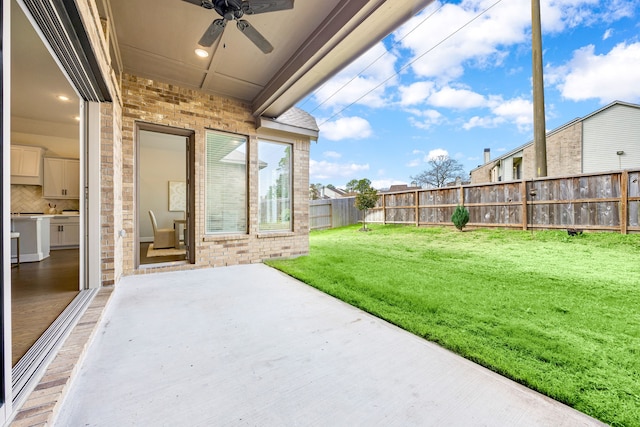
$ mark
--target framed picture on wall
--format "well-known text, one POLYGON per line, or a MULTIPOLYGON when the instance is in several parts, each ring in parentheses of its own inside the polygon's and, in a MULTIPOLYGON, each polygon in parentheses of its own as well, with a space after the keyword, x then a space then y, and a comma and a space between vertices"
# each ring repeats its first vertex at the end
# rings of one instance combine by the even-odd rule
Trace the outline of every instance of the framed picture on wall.
POLYGON ((186 211, 186 182, 182 181, 169 181, 169 211, 186 211))

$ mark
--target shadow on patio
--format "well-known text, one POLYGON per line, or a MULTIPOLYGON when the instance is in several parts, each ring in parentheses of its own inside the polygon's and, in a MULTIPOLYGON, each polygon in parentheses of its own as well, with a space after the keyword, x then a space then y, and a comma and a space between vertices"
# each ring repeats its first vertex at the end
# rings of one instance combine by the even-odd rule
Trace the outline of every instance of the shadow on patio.
POLYGON ((264 265, 258 264, 213 269, 126 277, 117 285, 85 360, 61 408, 56 425, 122 426, 127 425, 399 425, 490 425, 494 426, 533 425, 601 425, 597 421, 487 370, 452 353, 322 293, 264 265))

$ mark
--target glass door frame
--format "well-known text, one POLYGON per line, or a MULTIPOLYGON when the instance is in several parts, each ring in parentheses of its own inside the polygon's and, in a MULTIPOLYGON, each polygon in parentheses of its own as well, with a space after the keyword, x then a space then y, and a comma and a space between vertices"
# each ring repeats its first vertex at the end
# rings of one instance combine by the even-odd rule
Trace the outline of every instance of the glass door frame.
POLYGON ((184 137, 187 139, 186 146, 186 172, 187 194, 187 204, 185 232, 189 234, 185 238, 187 245, 187 251, 186 262, 189 264, 195 264, 195 218, 194 214, 195 210, 195 130, 180 128, 145 122, 136 122, 134 135, 135 159, 135 203, 134 216, 135 220, 134 245, 134 263, 135 269, 141 268, 140 259, 140 226, 139 222, 140 214, 139 212, 140 206, 140 132, 145 131, 184 137))

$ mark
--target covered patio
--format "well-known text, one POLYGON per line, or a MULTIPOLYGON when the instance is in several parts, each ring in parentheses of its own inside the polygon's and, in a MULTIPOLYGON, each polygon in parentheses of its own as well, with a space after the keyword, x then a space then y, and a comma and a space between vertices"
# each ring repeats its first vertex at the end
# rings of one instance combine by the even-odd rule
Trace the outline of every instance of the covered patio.
POLYGON ((411 425, 574 426, 603 425, 597 421, 319 291, 262 264, 125 277, 115 289, 96 328, 76 377, 71 379, 54 425, 124 426, 129 425, 411 425))

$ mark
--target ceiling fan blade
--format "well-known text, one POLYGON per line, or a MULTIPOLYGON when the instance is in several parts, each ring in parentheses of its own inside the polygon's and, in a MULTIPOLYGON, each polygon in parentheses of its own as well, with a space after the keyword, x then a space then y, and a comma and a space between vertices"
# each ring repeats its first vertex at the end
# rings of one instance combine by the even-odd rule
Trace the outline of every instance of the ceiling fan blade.
POLYGON ((294 0, 251 0, 243 2, 243 9, 246 14, 257 14, 290 9, 294 7, 294 0))
POLYGON ((205 47, 210 47, 221 35, 224 30, 226 25, 226 21, 222 19, 215 19, 212 23, 207 29, 199 41, 198 44, 205 47))
POLYGON ((202 0, 182 0, 184 1, 198 6, 202 6, 202 0))
POLYGON ((273 51, 273 47, 248 21, 244 20, 238 20, 237 25, 238 29, 258 47, 265 54, 269 53, 273 51))

